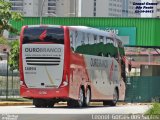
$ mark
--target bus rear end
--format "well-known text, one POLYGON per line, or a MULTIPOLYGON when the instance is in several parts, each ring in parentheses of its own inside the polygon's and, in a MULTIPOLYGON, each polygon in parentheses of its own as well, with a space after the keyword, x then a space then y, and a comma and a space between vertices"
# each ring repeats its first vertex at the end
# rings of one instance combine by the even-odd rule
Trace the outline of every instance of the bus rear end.
POLYGON ((21 86, 20 89, 20 93, 22 97, 29 98, 33 99, 33 104, 38 107, 47 106, 51 106, 60 99, 64 99, 68 97, 68 82, 64 76, 66 76, 64 71, 65 67, 64 62, 65 56, 64 58, 65 39, 64 35, 65 31, 63 27, 59 26, 24 26, 22 29, 20 39, 20 82, 21 86))

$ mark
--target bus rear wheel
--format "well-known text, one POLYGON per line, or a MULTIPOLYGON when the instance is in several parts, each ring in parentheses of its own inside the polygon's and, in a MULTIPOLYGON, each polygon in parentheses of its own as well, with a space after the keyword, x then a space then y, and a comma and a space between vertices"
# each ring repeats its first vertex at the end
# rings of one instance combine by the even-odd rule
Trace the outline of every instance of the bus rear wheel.
POLYGON ((52 100, 46 100, 46 107, 50 108, 54 107, 55 102, 52 100))
POLYGON ((84 90, 81 88, 79 92, 79 96, 78 100, 68 100, 67 105, 67 106, 72 108, 73 107, 83 107, 85 104, 85 99, 84 90))
POLYGON ((71 99, 67 101, 67 106, 70 108, 76 107, 76 100, 71 99))
POLYGON ((81 87, 79 91, 79 96, 78 100, 75 101, 75 106, 78 107, 83 107, 84 106, 85 98, 84 91, 81 87))
POLYGON ((112 106, 116 106, 117 103, 119 98, 118 91, 119 90, 115 89, 113 95, 113 100, 111 100, 103 101, 103 105, 106 106, 107 105, 112 106))
POLYGON ((90 105, 91 95, 91 90, 88 88, 87 88, 85 100, 85 105, 86 107, 90 105))
POLYGON ((118 91, 119 90, 115 89, 113 95, 113 99, 110 103, 111 106, 116 106, 117 103, 119 98, 118 91))
POLYGON ((40 107, 44 107, 45 105, 42 99, 33 99, 33 105, 35 105, 35 107, 40 108, 40 107))
POLYGON ((85 104, 85 98, 84 91, 81 87, 79 91, 79 96, 78 100, 75 100, 71 99, 67 101, 67 106, 71 108, 74 107, 83 107, 85 104))
POLYGON ((52 100, 38 99, 33 99, 33 105, 35 105, 35 107, 40 108, 45 107, 43 108, 48 108, 46 107, 51 108, 54 106, 54 102, 52 100))

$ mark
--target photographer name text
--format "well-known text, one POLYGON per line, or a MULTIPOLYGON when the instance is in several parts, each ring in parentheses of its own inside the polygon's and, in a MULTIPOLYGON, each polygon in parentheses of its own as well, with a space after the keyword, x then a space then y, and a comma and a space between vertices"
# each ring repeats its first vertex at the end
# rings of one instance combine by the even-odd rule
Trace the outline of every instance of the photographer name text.
POLYGON ((150 2, 144 2, 136 3, 138 2, 133 2, 133 4, 135 7, 135 13, 154 13, 155 12, 154 8, 159 4, 155 2, 156 3, 150 2))

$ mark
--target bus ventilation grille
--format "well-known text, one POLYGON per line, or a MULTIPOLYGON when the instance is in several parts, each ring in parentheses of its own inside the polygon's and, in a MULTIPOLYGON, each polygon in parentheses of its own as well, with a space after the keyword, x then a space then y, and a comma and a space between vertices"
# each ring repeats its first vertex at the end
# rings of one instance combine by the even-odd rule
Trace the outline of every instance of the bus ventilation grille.
POLYGON ((26 57, 26 61, 27 65, 41 65, 39 66, 48 65, 59 65, 60 63, 60 57, 26 57))

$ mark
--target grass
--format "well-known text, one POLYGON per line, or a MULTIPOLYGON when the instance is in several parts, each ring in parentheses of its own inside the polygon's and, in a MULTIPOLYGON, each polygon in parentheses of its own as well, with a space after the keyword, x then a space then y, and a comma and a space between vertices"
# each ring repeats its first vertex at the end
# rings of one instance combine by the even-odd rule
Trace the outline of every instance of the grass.
POLYGON ((146 115, 160 115, 160 103, 154 103, 152 108, 149 109, 146 113, 146 115))

